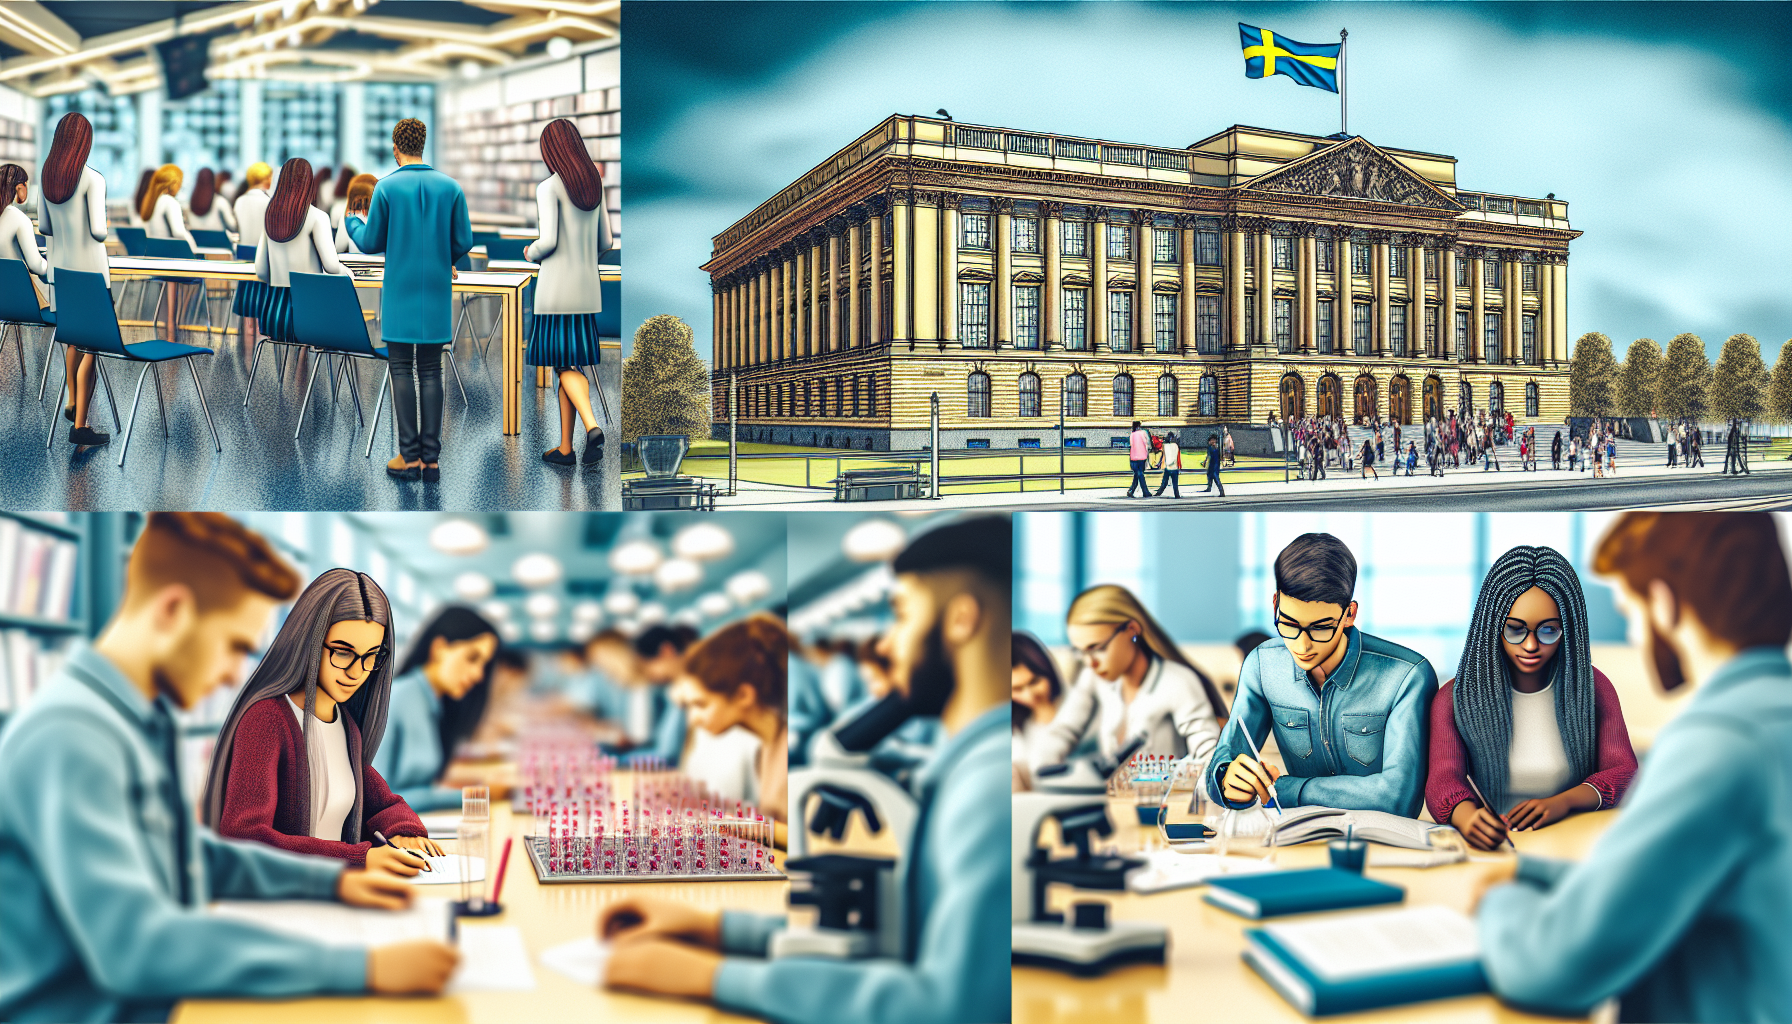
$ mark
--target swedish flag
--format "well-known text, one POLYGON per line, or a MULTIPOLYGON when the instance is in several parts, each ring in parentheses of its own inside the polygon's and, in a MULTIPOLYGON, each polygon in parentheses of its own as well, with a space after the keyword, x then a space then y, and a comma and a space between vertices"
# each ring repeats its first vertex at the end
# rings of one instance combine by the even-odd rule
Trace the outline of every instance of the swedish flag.
POLYGON ((1321 88, 1335 93, 1339 91, 1337 75, 1341 44, 1307 44, 1276 36, 1273 32, 1239 23, 1247 78, 1263 78, 1278 74, 1289 76, 1301 85, 1321 88))

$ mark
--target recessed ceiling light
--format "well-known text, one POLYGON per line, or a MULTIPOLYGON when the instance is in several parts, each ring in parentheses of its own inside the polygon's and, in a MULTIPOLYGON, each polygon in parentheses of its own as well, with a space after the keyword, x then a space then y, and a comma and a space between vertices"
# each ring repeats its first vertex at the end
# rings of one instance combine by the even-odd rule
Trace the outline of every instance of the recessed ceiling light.
POLYGON ((675 593, 695 586, 702 581, 703 571, 697 563, 683 558, 675 558, 663 562, 654 572, 655 583, 662 592, 675 593))
POLYGON ((662 622, 667 618, 667 610, 664 605, 657 602, 649 602, 641 606, 635 618, 644 625, 650 625, 662 622))
POLYGON ((509 604, 500 600, 492 600, 479 605, 480 612, 487 618, 499 622, 507 621, 511 613, 509 604))
POLYGON ((696 603, 697 610, 703 615, 710 618, 715 618, 727 614, 733 607, 733 603, 727 595, 719 592, 712 592, 703 595, 696 603))
POLYGON ((546 51, 549 57, 558 60, 569 56, 572 50, 572 42, 564 37, 556 36, 549 39, 546 44, 546 51))
POLYGON ((639 539, 622 543, 612 551, 609 560, 611 568, 616 572, 625 575, 644 575, 653 571, 661 562, 663 557, 657 545, 649 540, 639 539))
POLYGON ((725 588, 729 596, 739 605, 746 606, 768 595, 771 590, 771 583, 766 575, 756 570, 749 570, 736 574, 727 581, 725 588))
POLYGON ((552 556, 541 552, 534 552, 518 558, 512 567, 513 578, 525 587, 534 588, 546 586, 560 579, 562 570, 559 561, 552 556))
POLYGON ((529 626, 529 634, 532 639, 543 644, 556 640, 560 634, 559 626, 550 620, 536 620, 529 626))
POLYGON ((487 547, 489 538, 485 530, 476 524, 466 519, 455 518, 442 521, 431 530, 429 540, 432 547, 445 554, 463 556, 478 553, 487 547))
POLYGON ((575 622, 587 622, 594 623, 602 619, 603 613, 602 607, 596 600, 585 599, 575 603, 571 609, 572 617, 575 622))
POLYGON ((524 608, 528 615, 534 618, 548 618, 557 614, 559 607, 559 601, 552 593, 538 592, 529 596, 524 603, 524 608))
POLYGON ((633 614, 640 605, 640 600, 634 593, 625 589, 619 589, 612 592, 606 596, 603 602, 604 610, 615 616, 627 616, 633 614))
POLYGON ((706 561, 725 557, 734 551, 734 540, 732 534, 722 526, 706 522, 700 522, 684 528, 675 535, 672 544, 673 552, 680 557, 697 561, 706 561))
POLYGON ((865 562, 886 561, 895 557, 902 549, 907 539, 906 531, 899 524, 886 519, 875 518, 865 520, 853 526, 845 535, 842 541, 843 554, 854 561, 865 562))

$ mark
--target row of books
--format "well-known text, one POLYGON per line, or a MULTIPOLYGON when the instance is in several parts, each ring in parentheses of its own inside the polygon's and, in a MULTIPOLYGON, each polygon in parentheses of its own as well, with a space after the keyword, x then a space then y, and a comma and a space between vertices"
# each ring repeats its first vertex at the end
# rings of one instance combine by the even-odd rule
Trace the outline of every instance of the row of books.
POLYGON ((0 612, 12 615, 66 622, 73 615, 78 547, 74 542, 31 527, 14 518, 0 518, 0 612))
POLYGON ((0 630, 0 714, 21 710, 28 702, 34 693, 60 669, 66 653, 66 638, 46 635, 23 629, 0 630))
MULTIPOLYGON (((456 129, 458 141, 469 146, 494 145, 509 143, 536 143, 548 121, 533 121, 493 125, 488 127, 470 126, 456 129)), ((620 112, 610 112, 578 115, 572 118, 583 138, 590 139, 620 135, 620 112)))

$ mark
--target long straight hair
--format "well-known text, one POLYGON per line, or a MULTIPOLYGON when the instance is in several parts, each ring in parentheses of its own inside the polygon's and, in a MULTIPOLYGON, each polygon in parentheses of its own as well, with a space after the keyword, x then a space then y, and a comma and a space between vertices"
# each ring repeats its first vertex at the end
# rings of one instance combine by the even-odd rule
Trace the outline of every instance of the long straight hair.
POLYGON ((139 182, 133 197, 133 209, 141 208, 144 197, 147 193, 154 175, 154 169, 145 169, 140 176, 139 182))
MULTIPOLYGON (((1030 633, 1016 630, 1011 633, 1011 667, 1025 667, 1036 677, 1044 679, 1048 684, 1050 700, 1055 704, 1062 696, 1063 685, 1055 663, 1044 645, 1030 633)), ((1012 731, 1019 733, 1023 730, 1032 717, 1033 708, 1018 702, 1011 702, 1012 731)))
POLYGON ((155 171, 139 203, 139 216, 147 222, 153 215, 155 205, 162 195, 178 195, 183 179, 183 173, 177 165, 167 163, 155 171))
POLYGON ((1212 680, 1186 658, 1165 631, 1130 590, 1116 584, 1102 584, 1086 590, 1074 599, 1067 614, 1067 625, 1122 625, 1128 622, 1138 622, 1143 642, 1153 656, 1182 665, 1194 673, 1199 681, 1217 720, 1223 723, 1229 716, 1229 709, 1212 680))
POLYGON ((327 209, 327 202, 325 196, 325 190, 333 178, 332 170, 326 166, 317 169, 313 185, 312 203, 321 209, 327 209))
POLYGON ((265 213, 264 228, 268 237, 277 242, 286 242, 295 237, 304 225, 313 202, 315 188, 311 165, 303 158, 296 157, 288 160, 281 168, 277 184, 265 213))
MULTIPOLYGON (((427 665, 435 638, 440 638, 448 642, 460 642, 488 634, 497 635, 497 628, 477 612, 465 606, 451 605, 443 608, 417 633, 397 667, 397 675, 402 676, 427 665)), ((473 735, 482 719, 489 697, 493 664, 497 661, 495 653, 486 663, 481 680, 461 698, 441 697, 438 739, 443 753, 442 771, 445 773, 460 743, 473 735)))
POLYGON ((215 198, 216 180, 214 173, 208 166, 200 169, 196 175, 194 187, 189 202, 190 209, 197 216, 204 216, 210 213, 215 198))
POLYGON ((49 153, 43 163, 43 196, 49 202, 58 204, 68 201, 77 187, 91 150, 92 140, 92 128, 90 122, 79 112, 71 112, 64 115, 58 123, 49 153))
POLYGON ((551 171, 559 177, 573 203, 582 211, 591 211, 603 200, 603 187, 601 175, 591 158, 575 125, 567 118, 557 118, 545 126, 540 139, 540 148, 543 159, 551 171))
POLYGON ((18 164, 8 163, 0 166, 0 208, 11 205, 16 201, 16 187, 29 183, 29 172, 18 164))
MULTIPOLYGON (((215 829, 221 821, 235 734, 242 717, 255 703, 304 690, 304 749, 308 751, 325 640, 331 626, 341 621, 371 621, 386 627, 378 665, 339 711, 353 717, 361 737, 361 763, 352 766, 357 790, 353 810, 344 823, 342 842, 361 842, 364 796, 361 786, 365 768, 372 763, 383 738, 393 676, 392 614, 387 597, 370 576, 338 567, 321 574, 299 595, 276 637, 237 696, 218 736, 201 806, 206 824, 215 829)), ((301 819, 310 822, 310 787, 302 785, 294 797, 301 802, 301 819)))
POLYGON ((356 171, 351 166, 345 165, 340 168, 336 180, 333 198, 343 199, 347 197, 350 186, 356 175, 356 171))

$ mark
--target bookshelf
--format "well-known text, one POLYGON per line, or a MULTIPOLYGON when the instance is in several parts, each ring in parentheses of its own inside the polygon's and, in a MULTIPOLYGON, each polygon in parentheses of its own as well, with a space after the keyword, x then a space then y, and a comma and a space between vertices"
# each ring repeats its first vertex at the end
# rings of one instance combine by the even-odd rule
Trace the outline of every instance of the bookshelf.
POLYGON ((35 692, 59 669, 72 640, 90 635, 93 604, 92 535, 97 514, 83 513, 0 511, 0 722, 27 704, 35 692))

